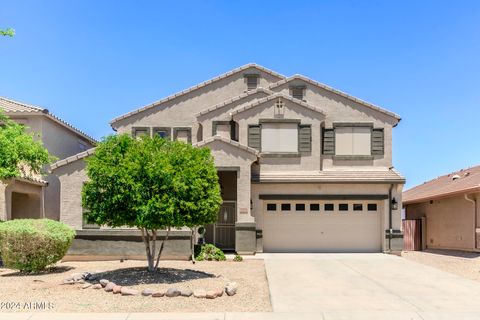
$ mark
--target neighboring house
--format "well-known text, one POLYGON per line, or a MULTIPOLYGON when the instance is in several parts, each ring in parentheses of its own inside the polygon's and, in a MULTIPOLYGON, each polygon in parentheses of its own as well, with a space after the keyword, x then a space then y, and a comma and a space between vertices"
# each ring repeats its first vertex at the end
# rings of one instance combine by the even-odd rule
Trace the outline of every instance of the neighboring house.
POLYGON ((424 183, 408 190, 403 193, 403 205, 405 209, 405 220, 421 220, 415 225, 422 230, 416 233, 421 236, 420 245, 415 249, 453 249, 473 251, 480 250, 480 165, 445 175, 424 183))
MULTIPOLYGON (((219 213, 217 223, 207 227, 206 240, 224 249, 233 249, 240 253, 271 252, 377 252, 402 249, 402 241, 400 209, 404 179, 392 166, 392 130, 401 119, 398 115, 300 75, 286 77, 256 64, 249 64, 111 120, 114 131, 135 135, 158 135, 165 138, 180 140, 211 149, 217 168, 224 202, 219 213)), ((53 172, 58 175, 62 185, 61 220, 70 224, 80 231, 92 226, 85 225, 82 218, 81 188, 86 179, 84 159, 91 154, 91 150, 58 162, 52 166, 53 172)))
MULTIPOLYGON (((0 97, 0 109, 12 120, 27 127, 29 131, 39 134, 41 141, 50 154, 62 159, 94 147, 96 140, 52 114, 46 109, 0 97)), ((43 177, 22 177, 0 182, 0 220, 6 220, 22 218, 48 218, 56 220, 60 220, 60 187, 58 179, 55 175, 49 174, 43 177)))

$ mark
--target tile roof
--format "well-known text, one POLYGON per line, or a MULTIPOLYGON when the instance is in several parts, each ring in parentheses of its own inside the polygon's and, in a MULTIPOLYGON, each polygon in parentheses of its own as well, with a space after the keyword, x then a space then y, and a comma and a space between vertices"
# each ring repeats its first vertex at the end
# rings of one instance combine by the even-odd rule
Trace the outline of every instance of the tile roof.
POLYGON ((278 78, 279 79, 284 79, 285 76, 259 65, 254 63, 250 63, 225 73, 212 79, 206 81, 177 93, 162 99, 140 108, 117 117, 110 121, 110 126, 111 124, 113 128, 113 124, 121 120, 144 111, 152 108, 161 104, 172 100, 191 92, 204 87, 210 84, 226 78, 232 75, 251 68, 255 68, 278 78))
POLYGON ((284 171, 280 172, 262 172, 256 175, 252 175, 252 180, 255 182, 300 182, 343 183, 404 183, 405 179, 395 170, 388 170, 366 170, 362 171, 344 170, 307 171, 294 171, 288 172, 284 171))
POLYGON ((89 135, 51 113, 50 113, 48 109, 12 100, 4 97, 0 97, 0 109, 4 110, 6 115, 25 114, 25 113, 30 114, 44 115, 45 116, 66 128, 72 131, 86 139, 90 141, 91 143, 96 144, 98 141, 89 135))
POLYGON ((318 108, 310 105, 300 100, 284 94, 282 93, 276 93, 255 101, 254 102, 247 105, 234 110, 229 115, 233 116, 248 110, 264 103, 277 98, 281 98, 292 102, 296 104, 311 110, 322 114, 325 115, 325 112, 318 108))
POLYGON ((275 83, 271 84, 267 89, 272 89, 292 81, 295 80, 300 80, 313 85, 319 87, 353 101, 369 108, 380 112, 388 115, 400 121, 401 117, 395 113, 391 112, 371 103, 357 98, 342 91, 333 88, 329 86, 311 79, 305 76, 298 74, 292 76, 275 83))
POLYGON ((87 157, 93 154, 96 148, 92 148, 77 154, 58 161, 54 163, 50 166, 50 170, 54 170, 58 168, 68 164, 87 157))
POLYGON ((432 199, 441 198, 461 194, 472 192, 480 192, 480 165, 464 169, 445 175, 439 177, 412 188, 404 192, 402 200, 404 204, 408 204, 428 201, 432 199))
POLYGON ((229 144, 235 147, 246 151, 254 155, 258 156, 259 152, 255 149, 244 145, 236 141, 217 135, 216 135, 194 144, 193 145, 197 147, 201 147, 209 144, 215 141, 221 141, 225 143, 229 144))

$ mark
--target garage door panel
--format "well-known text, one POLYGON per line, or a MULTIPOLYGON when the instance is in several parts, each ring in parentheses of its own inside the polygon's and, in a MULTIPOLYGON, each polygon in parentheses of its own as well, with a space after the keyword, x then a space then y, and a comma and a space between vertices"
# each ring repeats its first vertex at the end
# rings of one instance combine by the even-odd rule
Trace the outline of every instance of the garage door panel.
POLYGON ((277 211, 273 212, 265 211, 264 216, 263 242, 264 252, 381 252, 381 220, 379 212, 372 212, 366 211, 352 211, 344 212, 336 211, 324 212, 286 212, 277 211))

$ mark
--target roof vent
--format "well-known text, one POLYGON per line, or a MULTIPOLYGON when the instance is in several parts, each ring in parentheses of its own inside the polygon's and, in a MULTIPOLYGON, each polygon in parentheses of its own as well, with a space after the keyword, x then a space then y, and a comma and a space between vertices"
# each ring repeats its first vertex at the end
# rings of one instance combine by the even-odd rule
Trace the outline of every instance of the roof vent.
POLYGON ((455 180, 459 179, 461 177, 457 174, 456 174, 452 176, 452 179, 455 180))

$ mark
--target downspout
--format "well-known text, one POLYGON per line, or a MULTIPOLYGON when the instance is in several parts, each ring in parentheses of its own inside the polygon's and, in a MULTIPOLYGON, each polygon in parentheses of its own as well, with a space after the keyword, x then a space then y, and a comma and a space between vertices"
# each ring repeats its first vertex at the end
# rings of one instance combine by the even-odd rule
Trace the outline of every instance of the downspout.
POLYGON ((388 199, 389 217, 389 224, 388 251, 392 252, 391 251, 391 247, 392 231, 393 233, 392 226, 392 192, 394 185, 395 184, 391 184, 389 190, 388 199))
POLYGON ((473 233, 473 248, 474 250, 477 249, 476 242, 476 237, 477 219, 477 201, 475 197, 472 199, 469 198, 467 194, 464 194, 465 201, 466 200, 470 202, 474 205, 474 209, 473 211, 474 217, 473 222, 474 220, 473 233))

